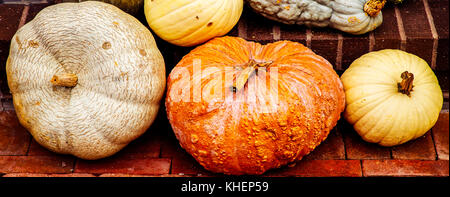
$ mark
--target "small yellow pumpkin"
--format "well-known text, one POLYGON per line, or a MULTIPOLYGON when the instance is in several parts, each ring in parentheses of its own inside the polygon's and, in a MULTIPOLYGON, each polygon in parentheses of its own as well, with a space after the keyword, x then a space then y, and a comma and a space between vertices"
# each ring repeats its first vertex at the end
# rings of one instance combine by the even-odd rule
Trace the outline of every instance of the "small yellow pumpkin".
POLYGON ((230 31, 237 23, 242 13, 243 7, 243 0, 157 0, 145 0, 144 6, 144 10, 147 21, 152 30, 161 38, 173 44, 181 46, 193 46, 207 41, 215 37, 224 35, 230 31))
POLYGON ((399 145, 424 135, 437 121, 443 102, 442 92, 435 74, 424 60, 417 56, 400 50, 387 49, 366 54, 354 61, 341 77, 343 83, 346 96, 346 109, 344 113, 345 119, 352 124, 357 132, 366 142, 377 143, 383 146, 392 146, 399 145))

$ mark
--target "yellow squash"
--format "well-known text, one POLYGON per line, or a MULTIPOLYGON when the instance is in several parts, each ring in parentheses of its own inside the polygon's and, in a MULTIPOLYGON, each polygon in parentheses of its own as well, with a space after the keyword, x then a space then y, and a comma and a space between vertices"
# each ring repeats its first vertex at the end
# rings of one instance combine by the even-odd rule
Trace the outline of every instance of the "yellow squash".
POLYGON ((366 141, 379 144, 383 146, 395 146, 417 138, 425 134, 437 121, 443 102, 442 92, 435 74, 424 60, 412 54, 398 50, 387 49, 366 54, 354 61, 341 77, 346 95, 346 109, 344 113, 346 120, 352 124, 360 136, 366 141))
POLYGON ((243 0, 145 0, 144 7, 145 15, 148 23, 152 30, 161 38, 173 44, 181 46, 192 46, 200 44, 207 41, 212 38, 224 35, 230 31, 237 23, 241 15, 243 7, 243 0))

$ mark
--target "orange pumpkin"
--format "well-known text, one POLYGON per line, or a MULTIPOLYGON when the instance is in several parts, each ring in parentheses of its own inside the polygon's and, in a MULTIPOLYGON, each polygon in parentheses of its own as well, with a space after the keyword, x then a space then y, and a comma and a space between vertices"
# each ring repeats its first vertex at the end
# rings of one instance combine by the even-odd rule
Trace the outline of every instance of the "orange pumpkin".
POLYGON ((261 174, 268 170, 299 160, 309 153, 325 139, 340 117, 345 105, 345 97, 341 81, 329 62, 301 44, 289 41, 282 41, 269 44, 265 46, 239 38, 231 37, 216 38, 193 50, 178 63, 169 76, 166 103, 167 114, 174 132, 182 147, 196 159, 206 169, 214 172, 237 175, 244 174, 261 174))

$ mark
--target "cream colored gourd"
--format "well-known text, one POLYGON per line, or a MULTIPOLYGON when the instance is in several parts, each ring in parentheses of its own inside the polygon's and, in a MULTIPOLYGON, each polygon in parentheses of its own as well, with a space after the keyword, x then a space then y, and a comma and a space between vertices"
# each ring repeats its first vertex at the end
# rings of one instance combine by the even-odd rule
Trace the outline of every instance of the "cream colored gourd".
POLYGON ((238 21, 241 15, 243 8, 243 0, 156 0, 145 0, 144 5, 144 10, 147 21, 152 30, 161 38, 173 44, 181 46, 192 46, 197 45, 215 37, 224 35, 232 29, 238 21))
POLYGON ((386 0, 246 0, 255 11, 268 18, 273 20, 287 24, 295 24, 322 27, 330 26, 330 27, 352 34, 363 34, 371 31, 377 28, 383 21, 381 10, 384 6, 386 0))
POLYGON ((383 146, 395 146, 417 138, 425 134, 437 121, 443 102, 442 92, 437 79, 432 70, 424 60, 412 54, 398 50, 387 49, 366 54, 354 61, 341 77, 343 83, 346 96, 346 109, 344 113, 346 120, 352 124, 360 136, 366 141, 379 144, 383 146))
POLYGON ((112 155, 145 132, 155 118, 165 86, 165 68, 163 59, 149 30, 136 19, 110 4, 93 1, 79 3, 62 3, 45 8, 31 21, 18 30, 12 39, 10 53, 6 67, 8 82, 13 98, 14 106, 20 122, 32 135, 39 144, 57 153, 71 154, 84 159, 98 159, 112 155))

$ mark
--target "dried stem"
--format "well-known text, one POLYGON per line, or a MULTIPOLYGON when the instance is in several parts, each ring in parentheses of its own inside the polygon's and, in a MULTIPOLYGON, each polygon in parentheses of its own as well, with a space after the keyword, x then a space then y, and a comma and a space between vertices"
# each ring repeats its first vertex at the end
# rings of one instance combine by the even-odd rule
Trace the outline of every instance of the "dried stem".
POLYGON ((410 72, 406 71, 401 74, 402 81, 399 83, 398 84, 398 90, 399 92, 407 95, 410 96, 410 94, 413 88, 413 83, 414 77, 413 73, 408 73, 410 72))

